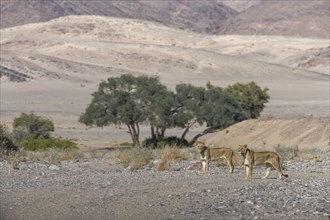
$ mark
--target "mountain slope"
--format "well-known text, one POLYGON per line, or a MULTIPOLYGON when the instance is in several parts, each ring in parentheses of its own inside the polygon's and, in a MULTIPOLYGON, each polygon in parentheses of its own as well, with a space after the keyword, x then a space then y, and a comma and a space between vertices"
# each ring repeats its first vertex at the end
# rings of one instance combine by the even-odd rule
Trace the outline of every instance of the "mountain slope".
POLYGON ((245 1, 207 0, 194 0, 190 1, 182 0, 171 0, 167 1, 155 0, 127 0, 123 1, 99 0, 88 1, 84 0, 0 0, 1 9, 0 14, 1 18, 0 23, 0 28, 5 28, 30 23, 48 21, 55 18, 71 15, 100 15, 124 18, 129 18, 138 19, 160 23, 172 27, 206 33, 219 34, 271 35, 280 35, 301 37, 326 38, 330 38, 329 31, 330 22, 329 20, 330 2, 327 0, 290 0, 280 1, 258 0, 245 1))
POLYGON ((1 0, 1 28, 6 28, 29 23, 42 22, 56 18, 69 15, 100 15, 125 18, 132 18, 161 23, 169 26, 203 32, 215 32, 223 28, 223 23, 227 18, 237 15, 236 11, 218 2, 212 0, 194 1, 175 0, 167 1, 130 0, 121 1, 101 0, 88 1, 84 0, 31 0, 1 0))
POLYGON ((1 30, 1 67, 6 70, 4 75, 16 74, 17 77, 24 76, 27 82, 34 81, 57 80, 82 85, 95 85, 102 80, 125 73, 137 75, 157 75, 163 83, 173 89, 178 83, 192 83, 196 85, 204 86, 208 81, 215 85, 224 86, 238 82, 244 83, 252 81, 257 82, 260 86, 269 88, 272 99, 266 112, 273 114, 285 114, 286 111, 307 114, 327 114, 329 102, 329 75, 298 67, 293 58, 289 66, 282 61, 299 53, 299 55, 328 46, 328 41, 311 39, 274 37, 209 36, 171 28, 157 24, 138 20, 131 20, 98 16, 68 16, 44 23, 30 24, 1 30), (283 113, 283 106, 287 107, 283 113))
MULTIPOLYGON (((237 56, 243 48, 246 54, 250 50, 233 38, 211 36, 207 37, 202 35, 169 28, 164 26, 137 20, 132 20, 94 16, 70 16, 53 20, 49 22, 25 25, 1 31, 2 65, 19 72, 24 72, 34 78, 43 77, 60 77, 58 74, 75 75, 70 68, 75 68, 78 64, 87 68, 97 68, 99 73, 106 72, 111 68, 119 70, 144 74, 153 74, 157 73, 168 74, 176 71, 182 73, 183 78, 206 73, 229 80, 236 80, 239 76, 241 80, 264 79, 271 77, 284 79, 289 78, 327 78, 321 74, 310 73, 304 70, 292 69, 278 63, 271 64, 260 59, 250 59, 248 54, 237 56), (147 70, 143 65, 148 65, 147 70), (279 69, 285 69, 285 73, 279 69)), ((311 45, 307 47, 307 40, 300 43, 305 46, 307 50, 316 46, 327 45, 316 41, 311 41, 311 45)), ((263 44, 255 44, 251 57, 253 56, 258 47, 263 48, 263 44)), ((272 45, 276 45, 276 41, 268 39, 272 45)), ((281 60, 288 52, 286 52, 277 59, 281 60)), ((76 74, 87 71, 77 69, 76 74)), ((85 74, 80 78, 84 80, 85 74)), ((280 44, 285 45, 284 40, 280 44)))
POLYGON ((296 0, 276 1, 270 1, 264 0, 244 11, 237 16, 228 20, 228 25, 222 33, 230 34, 263 35, 278 35, 295 36, 319 38, 325 38, 329 39, 330 35, 330 22, 329 18, 330 14, 330 1, 326 0, 318 0, 312 1, 308 0, 294 1, 296 0))

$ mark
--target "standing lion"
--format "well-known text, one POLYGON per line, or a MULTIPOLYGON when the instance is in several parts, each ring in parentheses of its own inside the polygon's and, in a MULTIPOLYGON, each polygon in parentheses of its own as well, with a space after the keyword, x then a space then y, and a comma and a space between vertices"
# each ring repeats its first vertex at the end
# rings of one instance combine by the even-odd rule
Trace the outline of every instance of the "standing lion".
POLYGON ((277 153, 268 151, 262 152, 256 152, 248 148, 246 144, 244 145, 239 145, 238 152, 242 155, 244 159, 244 163, 243 163, 246 167, 246 175, 245 179, 251 180, 250 179, 252 178, 253 166, 256 165, 261 165, 265 164, 267 168, 265 176, 261 177, 264 179, 267 178, 270 174, 272 168, 277 170, 278 174, 278 179, 282 179, 282 177, 288 177, 288 175, 283 174, 282 170, 282 165, 280 156, 277 153))
POLYGON ((207 147, 204 143, 200 143, 196 144, 196 147, 200 153, 203 166, 203 171, 206 173, 210 172, 209 171, 209 162, 212 161, 219 160, 222 158, 224 158, 227 164, 230 168, 230 173, 233 173, 234 169, 233 160, 232 162, 233 156, 233 150, 229 148, 222 147, 212 148, 207 147))

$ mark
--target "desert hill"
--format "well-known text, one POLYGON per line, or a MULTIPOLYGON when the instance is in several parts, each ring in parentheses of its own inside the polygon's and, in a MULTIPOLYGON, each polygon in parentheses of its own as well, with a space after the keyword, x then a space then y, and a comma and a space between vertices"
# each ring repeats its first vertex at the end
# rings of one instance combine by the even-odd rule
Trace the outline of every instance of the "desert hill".
POLYGON ((259 4, 261 0, 247 0, 249 1, 243 0, 237 0, 233 1, 223 0, 214 0, 221 3, 222 3, 227 6, 233 9, 238 12, 242 12, 246 10, 254 5, 259 4))
MULTIPOLYGON (((270 115, 277 118, 303 116, 329 116, 329 63, 326 59, 329 45, 328 40, 271 36, 243 36, 233 35, 219 36, 202 34, 173 28, 146 21, 98 16, 68 16, 41 23, 28 24, 0 30, 1 86, 1 121, 9 125, 22 112, 34 111, 53 119, 56 125, 56 135, 76 139, 88 146, 104 146, 117 141, 127 141, 126 132, 122 129, 106 128, 85 130, 84 126, 78 123, 78 118, 92 98, 90 94, 95 91, 99 82, 109 77, 125 73, 153 75, 159 76, 161 82, 173 89, 175 85, 182 82, 205 86, 208 81, 215 85, 224 86, 238 82, 256 81, 260 86, 269 88, 271 99, 263 113, 263 117, 270 115), (15 83, 9 80, 25 81, 21 83, 15 83)), ((150 134, 147 128, 141 131, 146 137, 150 134)))
POLYGON ((330 10, 330 3, 328 0, 304 1, 273 1, 263 0, 244 11, 238 15, 228 20, 228 25, 223 33, 231 34, 262 35, 275 35, 296 36, 318 38, 325 38, 329 39, 330 27, 329 22, 330 10))
POLYGON ((176 0, 166 1, 132 0, 122 1, 100 0, 87 1, 85 0, 31 0, 27 1, 21 0, 3 0, 1 3, 1 28, 11 27, 29 23, 42 22, 48 21, 60 17, 71 15, 98 15, 125 18, 132 18, 160 23, 168 26, 185 29, 194 30, 200 32, 216 32, 223 27, 222 23, 228 18, 237 14, 237 12, 231 8, 226 6, 220 2, 211 0, 195 1, 176 0))
POLYGON ((0 14, 1 18, 0 23, 1 28, 12 27, 28 23, 43 22, 57 18, 70 15, 98 15, 125 18, 137 19, 159 23, 171 27, 194 31, 203 33, 224 34, 265 35, 278 35, 319 38, 329 38, 329 0, 305 0, 301 1, 289 0, 283 1, 251 0, 247 1, 241 0, 236 1, 218 0, 199 0, 189 1, 181 0, 159 1, 140 0, 128 1, 95 0, 91 1, 79 0, 31 0, 27 1, 23 0, 2 0, 0 3, 1 9, 0 14))
POLYGON ((234 125, 216 134, 207 140, 207 144, 214 146, 227 146, 236 149, 239 144, 248 144, 252 149, 259 150, 265 149, 272 150, 278 146, 295 148, 296 147, 301 150, 317 148, 329 148, 330 140, 330 119, 328 118, 301 117, 303 118, 270 119, 272 118, 264 119, 257 119, 244 121, 234 125))

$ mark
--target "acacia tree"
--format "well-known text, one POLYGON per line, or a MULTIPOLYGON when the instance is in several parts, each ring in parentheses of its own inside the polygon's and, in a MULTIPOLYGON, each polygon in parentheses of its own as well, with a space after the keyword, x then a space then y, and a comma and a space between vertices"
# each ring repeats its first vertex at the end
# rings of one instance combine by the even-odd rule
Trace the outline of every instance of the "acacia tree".
POLYGON ((173 127, 173 123, 172 114, 174 102, 174 93, 168 90, 166 86, 162 85, 159 81, 159 79, 155 77, 142 76, 137 78, 137 96, 142 109, 146 115, 146 122, 150 125, 151 131, 151 136, 153 140, 164 138, 165 132, 167 128, 173 127))
POLYGON ((146 116, 136 100, 136 80, 134 76, 130 75, 122 75, 119 77, 108 78, 107 81, 102 81, 99 85, 98 90, 92 94, 92 101, 85 111, 80 117, 79 121, 87 125, 94 125, 101 127, 112 124, 117 125, 125 124, 128 128, 133 144, 135 145, 139 143, 139 135, 140 131, 139 124, 146 120, 146 116))
POLYGON ((100 83, 98 91, 92 94, 93 98, 91 103, 80 117, 80 122, 89 125, 95 125, 100 127, 112 124, 117 125, 125 124, 127 127, 132 139, 133 145, 139 145, 140 125, 144 123, 150 125, 151 134, 152 140, 163 139, 165 134, 166 129, 176 127, 185 128, 181 136, 181 143, 191 128, 195 124, 208 126, 205 130, 195 136, 190 142, 191 145, 200 137, 204 135, 227 127, 233 124, 246 119, 258 117, 270 97, 267 93, 268 89, 261 90, 254 82, 247 84, 236 84, 225 89, 214 86, 208 83, 206 87, 198 87, 188 84, 180 84, 176 86, 176 93, 170 91, 163 85, 159 81, 157 77, 122 75, 119 77, 114 77, 100 83))
POLYGON ((202 125, 204 122, 202 118, 197 116, 200 114, 198 112, 204 102, 205 92, 205 88, 201 87, 197 87, 190 84, 180 84, 176 86, 176 105, 174 114, 174 118, 175 122, 174 123, 176 127, 184 128, 184 131, 181 136, 181 142, 184 140, 186 135, 192 127, 196 124, 202 125))
POLYGON ((32 112, 33 113, 23 113, 18 117, 14 119, 13 123, 14 133, 21 133, 22 130, 25 134, 22 136, 30 136, 34 138, 49 138, 50 136, 49 132, 51 132, 55 130, 55 128, 54 123, 50 120, 41 116, 38 115, 32 112))
POLYGON ((240 105, 235 99, 235 98, 221 88, 213 86, 208 82, 206 88, 189 85, 184 84, 177 86, 177 95, 182 104, 181 113, 179 114, 183 119, 180 120, 185 125, 185 129, 181 137, 182 140, 193 125, 197 124, 202 125, 206 125, 207 128, 193 137, 189 144, 191 145, 200 137, 209 133, 215 132, 216 130, 227 127, 242 120, 246 119, 246 115, 240 105))
POLYGON ((144 123, 151 125, 151 136, 156 138, 159 135, 164 135, 166 128, 170 127, 170 123, 166 122, 167 111, 170 111, 170 105, 168 104, 174 94, 168 91, 166 87, 162 85, 157 77, 140 76, 136 77, 127 74, 119 77, 114 77, 100 83, 98 91, 92 94, 93 98, 91 103, 80 117, 79 121, 87 125, 95 125, 101 127, 106 126, 111 124, 118 125, 124 124, 128 127, 128 131, 132 138, 133 145, 139 145, 140 125, 144 123))
POLYGON ((191 127, 196 124, 202 125, 206 125, 206 129, 193 137, 189 144, 191 145, 200 137, 209 133, 212 133, 220 129, 223 129, 243 120, 258 117, 265 106, 264 104, 268 102, 269 96, 267 93, 268 89, 262 89, 253 82, 246 84, 240 84, 238 83, 225 89, 214 86, 209 83, 206 85, 206 89, 185 84, 178 85, 176 88, 177 95, 177 99, 181 106, 178 110, 178 114, 177 126, 186 127, 181 137, 183 139, 191 127))

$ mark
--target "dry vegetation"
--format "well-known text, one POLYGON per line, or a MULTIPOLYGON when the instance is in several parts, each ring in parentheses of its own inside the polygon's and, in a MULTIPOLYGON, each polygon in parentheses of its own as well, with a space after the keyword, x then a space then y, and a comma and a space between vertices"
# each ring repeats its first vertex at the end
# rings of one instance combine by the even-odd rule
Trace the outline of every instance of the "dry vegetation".
POLYGON ((145 168, 148 164, 152 161, 153 157, 152 151, 146 148, 134 147, 135 148, 114 151, 116 152, 111 156, 116 160, 118 164, 125 168, 129 167, 129 166, 134 170, 145 168))
MULTIPOLYGON (((20 162, 28 162, 52 164, 58 164, 62 161, 75 161, 93 159, 110 159, 120 166, 126 169, 137 170, 149 167, 155 167, 155 170, 160 171, 171 171, 174 163, 184 160, 199 161, 200 156, 198 151, 194 148, 181 148, 173 146, 166 146, 165 148, 155 150, 138 147, 131 147, 123 149, 119 148, 110 151, 98 150, 94 150, 86 152, 83 152, 77 149, 63 150, 50 149, 40 152, 34 152, 21 149, 17 151, 4 152, 0 151, 0 161, 9 160, 13 169, 19 169, 20 162)), ((275 149, 281 156, 283 161, 311 160, 316 162, 320 162, 330 159, 330 149, 322 149, 318 148, 310 149, 304 149, 300 150, 298 146, 290 147, 279 145, 275 149)), ((234 152, 233 162, 235 167, 241 167, 244 159, 235 150, 234 152)), ((226 166, 225 161, 221 160, 214 162, 219 166, 226 166)), ((195 168, 200 169, 200 167, 193 164, 191 168, 195 168)))
POLYGON ((159 152, 160 161, 157 165, 156 169, 157 171, 161 171, 170 170, 171 166, 171 162, 172 163, 175 161, 186 160, 188 159, 186 154, 183 149, 177 148, 179 147, 166 147, 159 152))

